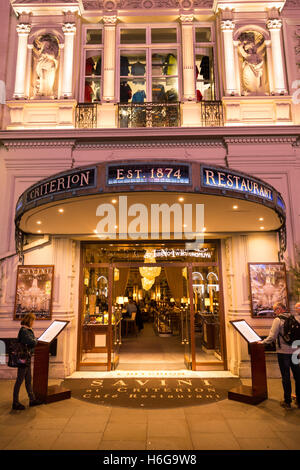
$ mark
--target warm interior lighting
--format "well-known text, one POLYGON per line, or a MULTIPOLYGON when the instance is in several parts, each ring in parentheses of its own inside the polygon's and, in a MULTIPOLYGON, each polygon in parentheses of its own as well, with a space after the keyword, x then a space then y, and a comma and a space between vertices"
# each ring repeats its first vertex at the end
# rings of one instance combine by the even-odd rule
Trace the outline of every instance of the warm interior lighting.
POLYGON ((118 268, 114 268, 114 281, 119 281, 119 278, 120 272, 118 268))
POLYGON ((183 202, 184 200, 184 198, 183 197, 179 197, 178 200, 179 202, 183 202))
POLYGON ((205 232, 206 231, 206 227, 203 227, 202 232, 205 232))
POLYGON ((37 233, 41 233, 41 230, 38 230, 37 233))
POLYGON ((261 225, 260 230, 264 230, 264 228, 266 227, 262 226, 261 225))
POLYGON ((59 213, 63 213, 64 211, 65 210, 61 208, 59 209, 58 210, 59 213))
MULTIPOLYGON (((153 280, 153 284, 154 283, 155 277, 159 276, 161 272, 161 267, 139 267, 139 270, 140 274, 143 278, 147 278, 149 280, 153 280)), ((146 250, 145 256, 144 256, 146 264, 147 263, 156 263, 156 259, 153 255, 151 256, 153 252, 150 250, 146 250)))
POLYGON ((238 207, 239 206, 235 205, 233 207, 234 210, 238 209, 238 207))
POLYGON ((115 200, 114 198, 111 202, 114 204, 118 203, 117 202, 116 198, 115 200))
POLYGON ((119 305, 123 305, 124 303, 124 297, 119 296, 119 297, 116 298, 116 303, 119 305))
POLYGON ((208 298, 206 298, 204 299, 205 307, 210 307, 210 303, 211 305, 210 300, 209 298, 208 298))
POLYGON ((264 219, 265 218, 261 217, 260 216, 259 221, 263 221, 264 219))
POLYGON ((148 290, 150 290, 153 285, 155 281, 155 279, 153 279, 151 280, 144 277, 141 280, 143 289, 147 291, 148 290))
POLYGON ((38 225, 41 225, 42 223, 40 220, 36 222, 38 225))

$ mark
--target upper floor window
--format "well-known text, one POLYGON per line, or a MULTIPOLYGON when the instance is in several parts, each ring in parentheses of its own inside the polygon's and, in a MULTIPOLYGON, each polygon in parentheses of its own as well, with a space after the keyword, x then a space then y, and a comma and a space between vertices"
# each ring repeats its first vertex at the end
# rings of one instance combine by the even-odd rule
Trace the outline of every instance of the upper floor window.
POLYGON ((167 26, 141 26, 137 27, 125 26, 119 26, 118 59, 120 80, 117 92, 120 103, 167 102, 174 102, 179 100, 179 69, 178 65, 179 57, 179 33, 177 25, 167 26))
POLYGON ((102 91, 102 77, 103 39, 102 30, 97 26, 93 27, 89 26, 84 28, 83 35, 84 33, 83 65, 82 76, 84 77, 83 84, 83 88, 81 91, 81 101, 89 103, 101 101, 102 91))
POLYGON ((214 49, 215 45, 214 36, 214 31, 212 26, 199 25, 195 24, 194 29, 195 54, 196 72, 196 91, 197 101, 206 100, 216 100, 216 86, 215 77, 214 56, 215 58, 214 49))

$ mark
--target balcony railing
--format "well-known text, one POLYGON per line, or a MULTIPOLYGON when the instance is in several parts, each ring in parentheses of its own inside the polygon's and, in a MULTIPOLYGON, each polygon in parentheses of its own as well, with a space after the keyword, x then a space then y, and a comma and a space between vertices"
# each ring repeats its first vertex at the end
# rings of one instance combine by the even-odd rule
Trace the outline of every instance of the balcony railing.
POLYGON ((223 106, 222 101, 201 101, 201 114, 202 126, 209 127, 224 126, 223 106))
POLYGON ((97 126, 97 103, 78 103, 76 107, 75 118, 76 129, 77 128, 96 128, 97 126))
MULTIPOLYGON (((157 127, 178 127, 181 125, 180 102, 168 103, 158 103, 149 102, 145 103, 132 103, 126 104, 118 103, 118 128, 133 128, 146 127, 150 128, 157 127)), ((200 126, 209 127, 224 126, 223 106, 222 101, 201 101, 201 121, 200 126)), ((97 128, 97 103, 78 103, 76 107, 76 112, 75 116, 76 128, 86 129, 97 128)))
POLYGON ((138 103, 122 104, 123 103, 118 104, 118 126, 121 128, 128 128, 147 127, 151 128, 156 127, 176 127, 180 126, 180 102, 166 103, 147 102, 142 104, 138 103))

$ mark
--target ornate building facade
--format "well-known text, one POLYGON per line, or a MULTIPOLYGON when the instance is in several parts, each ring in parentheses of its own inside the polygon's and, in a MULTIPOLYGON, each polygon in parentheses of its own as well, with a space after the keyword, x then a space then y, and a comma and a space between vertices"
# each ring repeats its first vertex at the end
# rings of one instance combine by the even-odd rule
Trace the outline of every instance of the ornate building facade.
MULTIPOLYGON (((125 298, 125 288, 115 293, 115 270, 134 269, 139 255, 134 247, 153 246, 160 250, 175 243, 182 248, 182 241, 171 222, 171 237, 166 237, 160 221, 155 245, 148 230, 139 228, 133 237, 120 231, 120 207, 114 227, 99 229, 99 204, 120 203, 123 197, 150 210, 151 204, 173 204, 181 199, 192 205, 202 204, 204 208, 203 243, 195 252, 202 253, 203 246, 212 251, 211 268, 219 282, 197 283, 195 272, 202 276, 209 264, 197 263, 183 251, 177 256, 178 269, 189 268, 185 308, 186 325, 181 343, 190 346, 183 353, 187 367, 193 370, 228 370, 242 376, 249 376, 250 366, 247 344, 232 328, 230 321, 242 317, 261 335, 266 335, 271 324, 270 303, 280 297, 276 279, 287 283, 290 308, 296 299, 288 267, 296 260, 296 245, 300 242, 299 195, 300 159, 300 0, 274 1, 212 0, 4 0, 1 5, 0 56, 1 60, 0 81, 2 93, 0 123, 0 190, 2 230, 0 245, 0 338, 14 338, 18 329, 16 310, 16 283, 18 266, 54 266, 52 318, 70 321, 49 364, 52 377, 64 377, 77 370, 110 370, 118 366, 118 357, 114 315, 118 298, 125 298), (97 316, 101 308, 93 298, 100 290, 107 300, 107 329, 91 336, 85 333, 85 314, 97 316), (205 313, 217 316, 214 334, 217 338, 211 348, 203 337, 205 313), (107 287, 92 286, 95 272, 107 279, 107 287), (251 279, 251 266, 262 271, 251 279), (214 361, 201 356, 213 350, 214 361), (253 298, 269 291, 268 300, 253 298), (207 301, 199 298, 207 288, 207 301), (280 277, 280 269, 287 270, 287 276, 280 277), (110 255, 101 251, 111 245, 110 255), (89 354, 95 354, 94 359, 86 359, 89 354), (262 272, 265 280, 258 284, 262 272)), ((267 356, 268 374, 273 377, 279 373, 271 351, 267 356)), ((42 332, 51 320, 36 321, 36 332, 42 332)), ((169 267, 161 262, 160 266, 164 271, 170 288, 169 267)), ((187 239, 198 231, 193 214, 192 228, 187 239)), ((160 292, 157 288, 151 300, 161 301, 160 292)), ((0 365, 1 376, 9 375, 6 366, 0 365)), ((134 281, 130 288, 132 296, 136 291, 134 281)), ((128 215, 128 225, 137 212, 128 215)), ((176 296, 171 288, 169 299, 176 296)), ((164 263, 173 261, 166 256, 164 263)))

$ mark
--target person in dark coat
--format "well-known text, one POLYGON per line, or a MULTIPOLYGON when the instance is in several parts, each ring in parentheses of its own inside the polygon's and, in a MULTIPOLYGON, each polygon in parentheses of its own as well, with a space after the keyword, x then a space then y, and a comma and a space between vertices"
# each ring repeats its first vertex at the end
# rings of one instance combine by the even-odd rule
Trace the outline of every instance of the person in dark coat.
POLYGON ((144 327, 143 323, 143 319, 142 315, 141 310, 137 302, 135 302, 136 308, 137 308, 136 315, 136 324, 140 332, 144 327))
MULTIPOLYGON (((18 367, 17 378, 14 386, 13 395, 13 401, 12 410, 24 410, 26 407, 19 402, 19 394, 20 388, 24 380, 26 389, 29 399, 29 406, 34 406, 39 405, 42 403, 35 398, 32 387, 31 368, 31 359, 25 367, 18 367)), ((21 322, 21 327, 18 334, 18 341, 23 344, 27 345, 31 356, 33 355, 34 349, 38 341, 35 337, 32 328, 35 319, 35 315, 31 313, 25 315, 21 322)))

